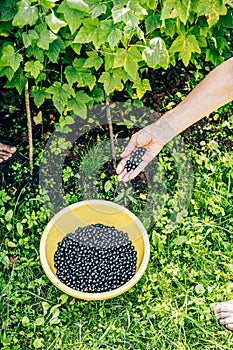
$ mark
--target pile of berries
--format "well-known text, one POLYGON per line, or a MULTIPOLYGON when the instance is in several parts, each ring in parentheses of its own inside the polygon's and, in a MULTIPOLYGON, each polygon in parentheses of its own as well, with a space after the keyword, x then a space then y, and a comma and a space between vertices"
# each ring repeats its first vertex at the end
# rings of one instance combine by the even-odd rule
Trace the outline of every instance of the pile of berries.
POLYGON ((110 227, 102 224, 94 224, 83 227, 79 227, 74 233, 67 234, 62 241, 58 243, 58 247, 54 255, 54 260, 57 277, 65 284, 71 288, 79 291, 96 293, 110 291, 121 286, 134 276, 136 270, 137 254, 127 234, 117 230, 114 226, 110 227))
POLYGON ((141 163, 143 155, 145 154, 146 150, 147 149, 143 147, 139 147, 133 152, 129 160, 126 161, 125 167, 127 171, 128 172, 132 170, 133 168, 133 170, 141 163))

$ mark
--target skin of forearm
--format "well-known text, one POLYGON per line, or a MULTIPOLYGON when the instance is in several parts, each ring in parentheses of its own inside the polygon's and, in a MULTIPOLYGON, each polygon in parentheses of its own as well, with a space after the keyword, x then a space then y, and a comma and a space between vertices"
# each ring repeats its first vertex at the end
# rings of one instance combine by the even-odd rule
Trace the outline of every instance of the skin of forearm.
POLYGON ((173 109, 162 116, 159 121, 160 125, 164 124, 171 127, 168 131, 167 138, 171 139, 172 138, 202 118, 220 107, 233 100, 233 57, 232 57, 220 65, 208 74, 204 79, 195 89, 190 92, 186 98, 173 109))

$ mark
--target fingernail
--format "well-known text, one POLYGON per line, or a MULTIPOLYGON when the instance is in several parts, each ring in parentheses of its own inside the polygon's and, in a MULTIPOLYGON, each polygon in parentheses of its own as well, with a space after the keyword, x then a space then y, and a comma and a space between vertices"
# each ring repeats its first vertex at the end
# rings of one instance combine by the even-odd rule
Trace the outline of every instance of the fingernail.
POLYGON ((15 151, 16 149, 16 148, 12 146, 13 147, 10 147, 11 152, 12 151, 15 151))

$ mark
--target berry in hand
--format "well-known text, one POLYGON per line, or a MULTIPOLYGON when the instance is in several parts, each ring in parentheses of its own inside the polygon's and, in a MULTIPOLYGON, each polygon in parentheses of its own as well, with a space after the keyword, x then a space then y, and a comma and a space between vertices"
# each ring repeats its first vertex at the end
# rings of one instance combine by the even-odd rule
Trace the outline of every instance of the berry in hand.
POLYGON ((141 163, 143 155, 145 154, 146 150, 146 148, 142 147, 138 147, 132 154, 129 160, 126 161, 125 167, 127 171, 128 172, 132 170, 136 169, 137 166, 141 163))

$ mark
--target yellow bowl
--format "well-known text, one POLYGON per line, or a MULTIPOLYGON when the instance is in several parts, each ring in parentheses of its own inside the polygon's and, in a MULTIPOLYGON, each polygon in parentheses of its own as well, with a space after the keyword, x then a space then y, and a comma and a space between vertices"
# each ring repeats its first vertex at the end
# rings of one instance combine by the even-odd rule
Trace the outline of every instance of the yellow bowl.
POLYGON ((144 227, 138 218, 134 214, 124 207, 109 201, 99 200, 90 200, 79 202, 66 207, 54 216, 47 225, 43 233, 40 244, 40 257, 42 266, 47 276, 55 286, 65 293, 76 298, 88 300, 101 300, 115 297, 129 290, 141 277, 147 268, 150 252, 150 246, 148 236, 144 227), (56 270, 54 266, 54 254, 57 249, 58 243, 69 233, 73 233, 77 228, 96 223, 100 223, 105 225, 112 226, 128 234, 137 252, 137 263, 135 275, 127 282, 122 286, 111 291, 99 293, 88 293, 75 290, 67 286, 58 279, 56 275, 56 270))

